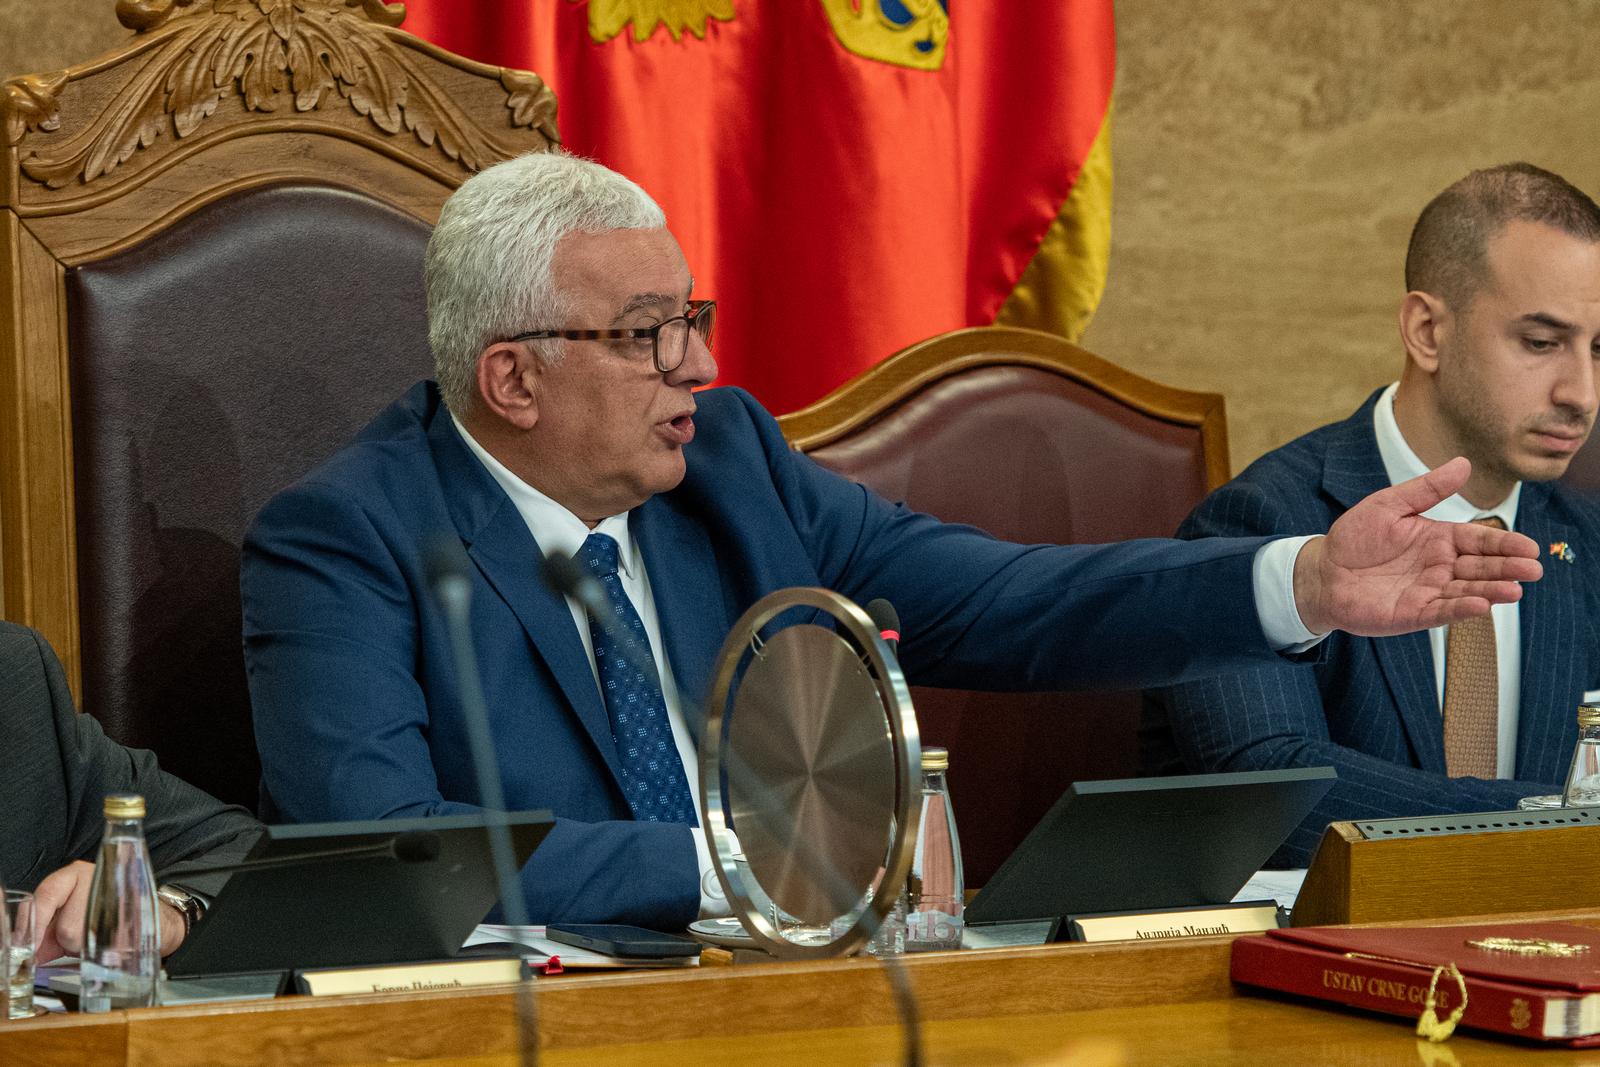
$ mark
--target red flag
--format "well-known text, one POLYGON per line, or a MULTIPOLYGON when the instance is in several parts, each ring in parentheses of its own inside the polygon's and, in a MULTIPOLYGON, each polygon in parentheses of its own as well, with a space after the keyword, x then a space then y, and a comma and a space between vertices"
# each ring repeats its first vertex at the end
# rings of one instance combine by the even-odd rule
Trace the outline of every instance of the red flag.
POLYGON ((408 0, 407 29, 472 59, 537 71, 557 93, 562 143, 635 179, 660 202, 696 276, 695 295, 719 300, 716 348, 723 383, 748 387, 774 412, 802 407, 897 349, 945 330, 998 319, 1077 336, 1103 288, 1109 229, 1109 157, 1104 136, 1115 64, 1111 0, 1014 3, 975 0, 408 0))

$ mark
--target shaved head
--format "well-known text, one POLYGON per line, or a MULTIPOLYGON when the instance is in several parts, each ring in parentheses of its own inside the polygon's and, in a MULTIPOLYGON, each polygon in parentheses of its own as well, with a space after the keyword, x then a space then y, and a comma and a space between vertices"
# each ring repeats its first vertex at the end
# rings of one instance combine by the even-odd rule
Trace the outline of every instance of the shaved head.
POLYGON ((1540 223, 1589 242, 1600 242, 1600 207, 1588 196, 1557 175, 1527 163, 1517 162, 1474 171, 1439 194, 1424 208, 1411 234, 1405 265, 1405 284, 1408 292, 1426 292, 1439 298, 1458 311, 1464 311, 1488 278, 1487 248, 1489 240, 1512 220, 1540 223))

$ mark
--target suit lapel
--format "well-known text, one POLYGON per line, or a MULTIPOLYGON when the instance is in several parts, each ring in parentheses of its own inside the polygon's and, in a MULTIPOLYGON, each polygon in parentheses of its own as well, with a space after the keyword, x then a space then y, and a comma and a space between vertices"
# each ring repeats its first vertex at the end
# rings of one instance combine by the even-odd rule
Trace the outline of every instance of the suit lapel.
POLYGON ((1575 702, 1585 683, 1578 673, 1583 663, 1576 642, 1584 623, 1583 590, 1579 569, 1549 554, 1551 544, 1569 541, 1574 529, 1551 516, 1550 486, 1525 483, 1515 525, 1538 544, 1545 573, 1541 581, 1524 584, 1519 610, 1521 685, 1515 776, 1542 781, 1559 781, 1564 774, 1575 702))
MULTIPOLYGON (((1375 640, 1358 638, 1371 646, 1396 705, 1404 729, 1421 768, 1444 773, 1442 721, 1429 636, 1423 631, 1375 640)), ((1372 414, 1380 389, 1344 424, 1330 441, 1326 452, 1323 488, 1345 511, 1373 492, 1389 487, 1389 478, 1378 449, 1372 414)))
POLYGON ((632 519, 635 534, 639 539, 662 632, 662 640, 679 694, 679 703, 686 723, 698 744, 711 670, 728 626, 720 576, 714 551, 703 524, 682 513, 672 493, 653 497, 634 511, 632 519))
POLYGON ((489 585, 511 609, 620 786, 621 777, 608 715, 597 688, 594 674, 566 602, 538 578, 538 567, 542 554, 519 511, 460 438, 447 412, 440 406, 428 432, 443 489, 453 520, 470 556, 489 585))

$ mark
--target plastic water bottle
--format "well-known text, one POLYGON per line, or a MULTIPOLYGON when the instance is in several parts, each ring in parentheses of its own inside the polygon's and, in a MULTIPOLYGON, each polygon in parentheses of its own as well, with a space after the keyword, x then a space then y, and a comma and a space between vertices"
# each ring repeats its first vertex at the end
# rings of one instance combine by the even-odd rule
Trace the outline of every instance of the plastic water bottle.
POLYGON ((105 828, 88 899, 81 977, 81 1011, 104 1012, 116 1008, 151 1006, 156 1002, 160 964, 159 915, 153 869, 143 830, 145 804, 141 795, 111 794, 104 799, 105 828))
POLYGON ((1579 734, 1563 792, 1562 806, 1567 807, 1600 805, 1600 705, 1582 704, 1577 711, 1579 734))
POLYGON ((964 871, 955 820, 946 779, 949 760, 947 749, 926 747, 922 751, 922 804, 921 821, 913 864, 906 917, 905 947, 908 952, 961 948, 964 927, 964 871))

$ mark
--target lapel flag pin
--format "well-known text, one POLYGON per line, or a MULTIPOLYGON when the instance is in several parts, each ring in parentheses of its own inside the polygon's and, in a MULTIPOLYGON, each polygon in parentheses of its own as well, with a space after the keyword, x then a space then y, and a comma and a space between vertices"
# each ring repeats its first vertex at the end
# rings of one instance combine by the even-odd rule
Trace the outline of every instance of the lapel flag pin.
POLYGON ((1549 554, 1569 564, 1574 563, 1576 558, 1576 553, 1566 541, 1552 542, 1549 546, 1549 554))

